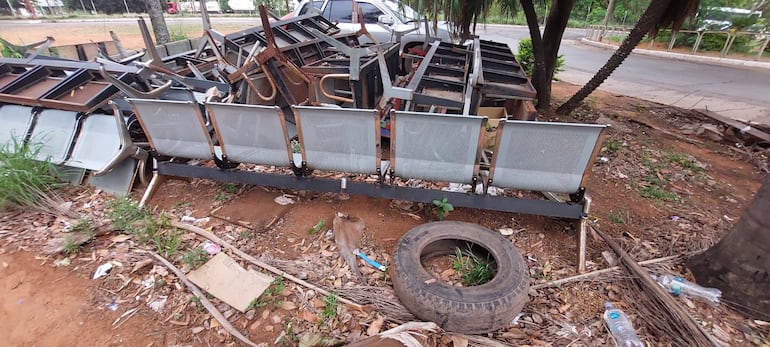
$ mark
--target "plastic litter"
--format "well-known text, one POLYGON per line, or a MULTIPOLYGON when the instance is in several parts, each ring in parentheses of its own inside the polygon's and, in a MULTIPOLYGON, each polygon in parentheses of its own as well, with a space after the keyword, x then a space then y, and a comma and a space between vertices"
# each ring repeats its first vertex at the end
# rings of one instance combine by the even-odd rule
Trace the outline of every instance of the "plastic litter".
POLYGON ((110 271, 113 267, 113 265, 110 261, 99 266, 96 270, 93 276, 93 279, 97 279, 106 276, 110 271))
POLYGON ((116 303, 110 303, 105 305, 107 309, 109 309, 111 311, 116 311, 118 309, 119 305, 116 303))
POLYGON ((625 347, 645 347, 645 346, 638 337, 632 324, 623 311, 614 307, 610 302, 605 302, 605 311, 603 317, 610 331, 618 346, 625 347))
POLYGON ((294 204, 295 202, 291 197, 285 194, 275 198, 274 201, 275 202, 280 205, 284 206, 287 205, 294 204))
POLYGON ((359 249, 353 249, 353 254, 359 257, 365 261, 368 264, 375 268, 376 268, 381 271, 387 271, 387 267, 381 264, 365 255, 365 254, 361 253, 359 249))
POLYGON ((221 246, 217 244, 210 241, 205 241, 200 247, 210 255, 215 255, 221 252, 221 246))
POLYGON ((148 306, 156 312, 160 313, 165 307, 165 306, 167 302, 167 296, 162 296, 157 299, 149 303, 148 306))
POLYGON ((719 305, 721 296, 721 290, 714 288, 707 288, 686 280, 680 277, 666 274, 658 276, 652 275, 650 276, 654 279, 665 289, 675 296, 685 295, 684 296, 697 298, 713 305, 719 305))
POLYGON ((199 225, 207 224, 210 220, 210 218, 208 217, 201 218, 197 218, 187 215, 183 216, 179 219, 183 222, 199 225))

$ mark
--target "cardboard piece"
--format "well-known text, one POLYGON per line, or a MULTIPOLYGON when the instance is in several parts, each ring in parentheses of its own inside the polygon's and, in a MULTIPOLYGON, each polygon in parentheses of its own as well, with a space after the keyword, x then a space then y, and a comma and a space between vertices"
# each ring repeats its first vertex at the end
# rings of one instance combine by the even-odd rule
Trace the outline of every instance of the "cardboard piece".
POLYGON ((245 312, 251 301, 261 295, 273 281, 272 277, 253 270, 246 270, 223 252, 215 256, 205 264, 199 268, 187 274, 188 279, 204 290, 241 312, 245 312))
POLYGON ((488 119, 487 128, 484 134, 484 148, 493 148, 495 144, 496 133, 496 129, 501 121, 505 121, 508 117, 505 107, 479 107, 477 112, 479 116, 486 116, 488 119))

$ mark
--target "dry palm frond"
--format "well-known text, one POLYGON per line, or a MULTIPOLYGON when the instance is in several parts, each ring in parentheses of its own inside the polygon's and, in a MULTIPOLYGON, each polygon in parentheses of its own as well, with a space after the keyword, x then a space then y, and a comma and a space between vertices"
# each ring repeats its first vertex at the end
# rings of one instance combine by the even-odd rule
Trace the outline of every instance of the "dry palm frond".
POLYGON ((401 323, 411 321, 416 319, 400 302, 397 298, 392 288, 386 287, 364 286, 355 286, 357 287, 343 288, 338 290, 339 294, 361 304, 372 306, 389 320, 396 323, 401 323))

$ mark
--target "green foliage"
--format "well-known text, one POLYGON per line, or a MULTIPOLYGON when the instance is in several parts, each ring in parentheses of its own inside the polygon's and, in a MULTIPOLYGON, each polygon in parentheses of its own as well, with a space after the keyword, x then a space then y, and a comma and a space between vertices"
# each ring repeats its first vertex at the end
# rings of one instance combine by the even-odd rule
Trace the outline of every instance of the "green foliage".
POLYGON ((169 257, 175 254, 178 250, 181 244, 181 234, 174 230, 170 230, 168 231, 163 231, 155 233, 154 238, 155 247, 157 252, 165 257, 169 257))
POLYGON ((14 205, 26 207, 33 207, 40 206, 50 193, 54 189, 60 185, 57 179, 58 171, 56 166, 47 161, 36 161, 40 150, 40 145, 21 144, 14 140, 0 147, 0 211, 7 205, 14 205))
POLYGON ((200 248, 195 248, 184 253, 183 252, 182 259, 183 263, 185 264, 192 270, 196 269, 206 263, 209 259, 209 254, 204 250, 200 248))
POLYGON ((608 215, 608 219, 612 222, 619 225, 623 225, 626 224, 626 220, 625 213, 621 210, 615 210, 617 211, 613 211, 608 215))
POLYGON ((606 144, 606 148, 609 154, 615 153, 621 149, 623 144, 619 141, 612 138, 611 138, 607 140, 606 144))
POLYGON ((256 298, 251 301, 246 310, 248 311, 255 308, 260 308, 269 305, 273 305, 279 307, 284 303, 280 300, 280 294, 285 288, 286 284, 285 284, 283 276, 278 276, 265 291, 259 298, 256 298))
POLYGON ((199 297, 195 296, 192 296, 190 299, 191 302, 195 303, 196 307, 196 310, 198 313, 202 313, 204 311, 204 307, 199 297))
POLYGON ((70 236, 66 237, 63 244, 63 248, 62 252, 63 252, 68 255, 74 255, 80 252, 81 248, 81 244, 75 241, 70 237, 68 237, 70 236))
POLYGON ((491 261, 487 258, 483 259, 476 254, 472 252, 472 248, 469 244, 466 250, 462 250, 458 247, 453 257, 452 266, 455 271, 460 274, 462 283, 465 286, 474 286, 483 284, 494 278, 494 272, 491 266, 491 261))
POLYGON ((170 42, 180 41, 189 39, 189 38, 185 32, 181 30, 180 31, 174 30, 170 30, 169 35, 170 39, 169 37, 170 42))
POLYGON ((449 203, 446 197, 445 197, 440 200, 433 200, 432 202, 434 206, 436 214, 439 220, 443 220, 450 212, 454 210, 453 204, 449 203))
POLYGON ((94 228, 92 223, 90 219, 86 217, 81 217, 77 222, 73 223, 70 227, 70 231, 75 232, 79 232, 87 234, 93 234, 94 230, 94 228))
POLYGON ((693 174, 699 174, 703 172, 703 169, 692 156, 685 154, 674 152, 670 152, 666 154, 666 158, 670 163, 674 163, 680 166, 681 168, 689 171, 693 174))
MULTIPOLYGON (((525 71, 528 76, 532 76, 533 71, 535 62, 534 52, 532 42, 530 38, 524 38, 519 41, 518 51, 516 55, 516 59, 525 71)), ((564 55, 558 55, 557 58, 554 75, 558 74, 559 72, 564 71, 564 55)))
POLYGON ((137 202, 127 197, 122 197, 107 201, 106 205, 108 209, 107 216, 111 221, 114 229, 123 231, 128 234, 136 234, 144 230, 144 222, 151 218, 149 211, 139 207, 137 202))
POLYGON ((0 57, 15 58, 22 58, 23 56, 22 54, 16 51, 11 47, 6 45, 1 42, 0 43, 0 57))
POLYGON ((308 233, 311 234, 315 234, 319 232, 320 231, 322 231, 325 225, 325 221, 323 220, 319 220, 315 225, 308 230, 308 233))
POLYGON ((640 196, 653 200, 659 200, 673 202, 680 200, 677 194, 664 190, 660 185, 654 184, 650 184, 641 189, 640 196))
POLYGON ((336 318, 339 298, 334 292, 330 292, 324 299, 324 307, 321 313, 322 324, 328 321, 328 320, 336 318))

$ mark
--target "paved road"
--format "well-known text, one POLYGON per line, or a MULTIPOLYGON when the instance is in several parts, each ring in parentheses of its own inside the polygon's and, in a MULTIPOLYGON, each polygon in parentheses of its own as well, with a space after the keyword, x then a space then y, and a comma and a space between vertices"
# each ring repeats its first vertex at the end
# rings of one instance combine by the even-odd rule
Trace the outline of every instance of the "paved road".
MULTIPOLYGON (((687 108, 706 108, 737 119, 770 124, 770 70, 764 69, 727 66, 675 60, 632 54, 600 88, 613 92, 671 105, 687 108)), ((589 80, 611 55, 612 51, 576 43, 583 35, 583 30, 569 30, 565 33, 560 52, 565 55, 565 71, 558 76, 563 80, 571 83, 582 84, 589 80)), ((518 44, 518 40, 529 36, 526 28, 520 27, 489 25, 477 31, 482 37, 508 43, 515 49, 518 44)))

